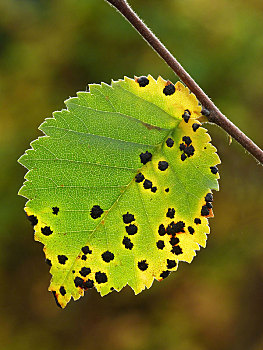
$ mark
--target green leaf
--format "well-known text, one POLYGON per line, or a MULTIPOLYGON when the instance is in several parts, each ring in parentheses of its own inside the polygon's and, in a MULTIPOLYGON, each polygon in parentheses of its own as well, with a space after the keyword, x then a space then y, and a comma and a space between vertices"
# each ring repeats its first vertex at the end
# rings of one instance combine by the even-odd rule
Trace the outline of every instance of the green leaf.
POLYGON ((120 291, 127 283, 137 293, 151 286, 154 279, 161 280, 177 269, 179 261, 191 262, 200 246, 205 247, 209 230, 207 218, 213 216, 211 189, 218 190, 218 175, 216 166, 220 161, 215 149, 210 142, 210 137, 199 121, 201 109, 195 96, 178 81, 175 85, 160 78, 156 81, 150 76, 134 79, 125 78, 111 84, 90 85, 90 92, 79 92, 76 97, 66 101, 67 109, 55 113, 40 126, 45 135, 32 142, 31 147, 18 161, 29 170, 25 177, 26 181, 18 193, 30 200, 26 204, 25 210, 35 229, 35 239, 43 243, 47 261, 51 266, 52 279, 49 290, 53 292, 59 305, 64 308, 71 298, 77 299, 93 286, 103 295, 113 290, 120 291))

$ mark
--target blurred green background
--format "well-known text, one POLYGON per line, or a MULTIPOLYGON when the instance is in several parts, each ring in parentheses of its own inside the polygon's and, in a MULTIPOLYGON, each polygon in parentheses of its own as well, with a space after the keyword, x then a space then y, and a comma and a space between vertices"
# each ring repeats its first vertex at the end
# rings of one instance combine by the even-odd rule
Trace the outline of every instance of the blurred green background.
MULTIPOLYGON (((0 348, 6 350, 55 349, 178 350, 188 350, 263 349, 263 306, 262 167, 235 142, 229 145, 229 137, 214 125, 207 125, 222 161, 220 186, 222 190, 215 194, 214 212, 216 217, 210 221, 212 232, 208 240, 208 247, 200 251, 191 265, 181 263, 178 271, 161 283, 155 282, 151 289, 137 296, 128 288, 101 298, 95 290, 91 290, 77 302, 71 302, 65 310, 58 309, 51 294, 47 290, 50 278, 41 245, 33 241, 33 231, 23 212, 25 200, 17 196, 17 191, 22 184, 25 171, 16 161, 29 146, 29 142, 41 135, 37 128, 45 117, 50 117, 52 112, 63 108, 63 101, 80 90, 85 90, 88 83, 105 81, 135 75, 150 74, 176 81, 174 74, 145 43, 120 15, 102 0, 0 0, 0 165, 0 279, 0 348)), ((263 2, 259 0, 162 0, 133 0, 129 1, 148 24, 228 117, 261 146, 263 125, 263 2)))

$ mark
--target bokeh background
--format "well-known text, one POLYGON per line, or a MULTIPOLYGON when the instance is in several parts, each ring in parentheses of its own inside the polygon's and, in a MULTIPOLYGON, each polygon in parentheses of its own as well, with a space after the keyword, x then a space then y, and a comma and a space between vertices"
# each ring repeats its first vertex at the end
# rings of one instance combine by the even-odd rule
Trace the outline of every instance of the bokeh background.
MULTIPOLYGON (((263 349, 263 280, 262 167, 234 141, 230 144, 228 136, 216 126, 207 125, 222 161, 220 186, 222 190, 215 194, 214 210, 215 218, 210 220, 212 232, 208 240, 208 247, 200 251, 191 265, 182 262, 178 271, 161 283, 155 282, 152 288, 137 296, 128 288, 101 298, 95 290, 91 290, 79 301, 70 303, 64 311, 56 307, 52 294, 47 291, 50 278, 41 245, 33 241, 33 231, 23 212, 25 200, 17 196, 17 191, 22 184, 25 171, 16 161, 29 146, 29 142, 41 135, 37 128, 45 117, 50 117, 52 112, 63 108, 63 101, 80 90, 85 90, 88 83, 104 81, 149 73, 156 77, 160 75, 173 81, 178 80, 172 72, 117 12, 102 0, 0 0, 0 228, 0 347, 5 350, 52 349, 175 350, 188 350, 263 349)), ((130 2, 148 24, 228 117, 261 146, 263 125, 263 2, 259 0, 162 0, 131 0, 130 2)))

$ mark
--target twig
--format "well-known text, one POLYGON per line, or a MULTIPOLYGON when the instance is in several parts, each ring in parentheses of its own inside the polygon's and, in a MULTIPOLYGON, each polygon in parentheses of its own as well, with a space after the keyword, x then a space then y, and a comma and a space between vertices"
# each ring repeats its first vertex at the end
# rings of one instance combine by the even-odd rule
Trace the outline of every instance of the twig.
POLYGON ((137 31, 145 40, 161 57, 172 69, 185 84, 196 96, 204 108, 211 112, 205 114, 209 122, 215 123, 223 129, 237 141, 263 165, 263 151, 250 139, 236 126, 227 118, 226 118, 205 93, 193 79, 160 41, 142 21, 125 0, 105 0, 116 8, 137 31))

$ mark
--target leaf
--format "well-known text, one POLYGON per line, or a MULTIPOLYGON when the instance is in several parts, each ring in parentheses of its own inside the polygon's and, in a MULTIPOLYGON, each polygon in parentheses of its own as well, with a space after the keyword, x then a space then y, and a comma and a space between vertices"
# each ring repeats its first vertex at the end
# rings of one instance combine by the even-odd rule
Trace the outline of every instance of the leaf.
POLYGON ((209 232, 207 218, 212 216, 212 189, 218 190, 218 175, 216 166, 220 161, 215 149, 210 142, 210 137, 199 121, 201 109, 195 96, 178 81, 175 85, 160 78, 156 81, 150 76, 133 79, 125 78, 111 84, 90 85, 90 92, 79 92, 76 97, 66 101, 67 109, 55 113, 40 126, 45 135, 32 142, 31 147, 18 161, 29 170, 25 177, 26 181, 18 193, 30 200, 26 204, 25 210, 35 229, 35 239, 43 243, 47 262, 51 267, 52 278, 49 290, 53 292, 58 306, 65 307, 72 297, 76 300, 88 289, 94 286, 103 296, 114 290, 119 291, 127 284, 132 287, 136 294, 151 286, 154 279, 161 280, 177 269, 179 261, 191 262, 197 250, 206 245, 206 236, 209 232))

